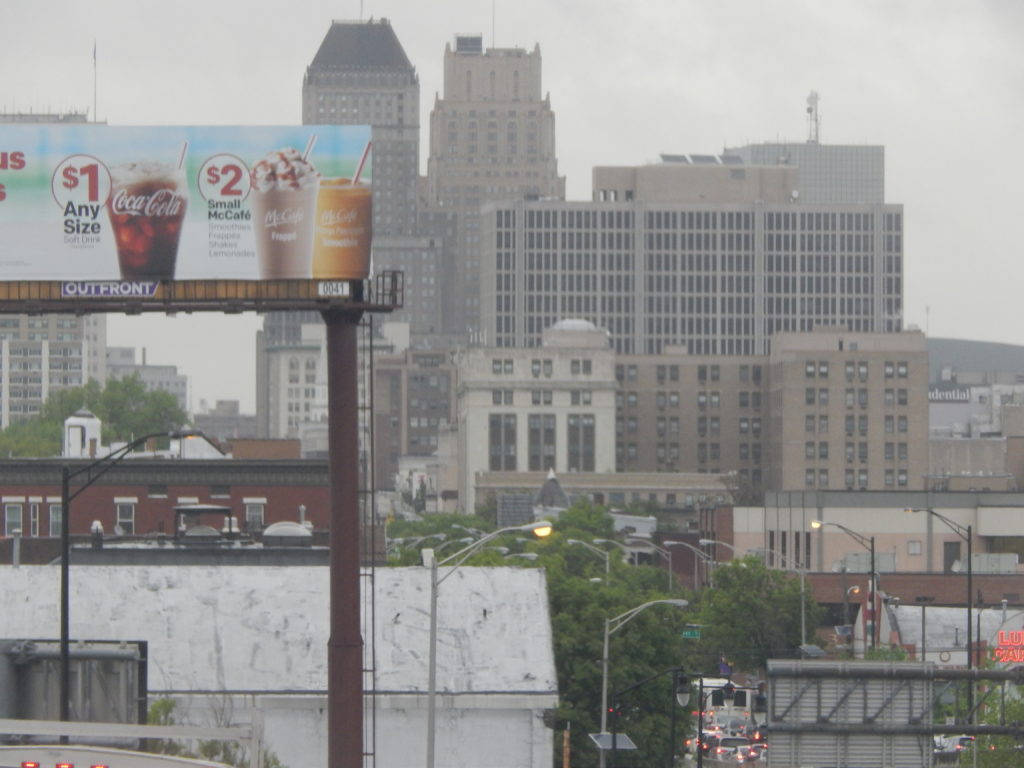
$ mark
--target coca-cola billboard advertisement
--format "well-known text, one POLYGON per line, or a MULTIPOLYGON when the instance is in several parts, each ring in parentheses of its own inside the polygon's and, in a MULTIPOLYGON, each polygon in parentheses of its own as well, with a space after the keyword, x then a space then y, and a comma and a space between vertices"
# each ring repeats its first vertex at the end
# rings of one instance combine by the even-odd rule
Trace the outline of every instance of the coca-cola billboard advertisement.
POLYGON ((369 126, 246 126, 117 127, 80 125, 13 125, 0 127, 0 281, 66 280, 68 295, 146 294, 142 287, 173 280, 364 279, 370 271, 372 157, 369 126), (89 281, 109 283, 100 289, 89 281))

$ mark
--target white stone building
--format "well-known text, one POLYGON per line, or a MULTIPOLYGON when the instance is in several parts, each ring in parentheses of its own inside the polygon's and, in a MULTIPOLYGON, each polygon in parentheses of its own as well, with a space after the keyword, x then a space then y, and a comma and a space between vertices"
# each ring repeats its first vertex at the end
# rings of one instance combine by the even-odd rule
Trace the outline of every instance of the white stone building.
POLYGON ((540 348, 471 348, 455 354, 458 376, 456 411, 459 431, 460 508, 468 513, 474 511, 477 474, 487 472, 515 472, 555 470, 559 475, 567 473, 610 473, 615 471, 615 356, 610 347, 607 333, 585 320, 563 320, 545 331, 540 348))
MULTIPOLYGON (((82 565, 72 569, 70 605, 71 638, 146 640, 149 652, 149 701, 167 697, 177 702, 174 715, 181 725, 245 725, 256 708, 263 714, 265 746, 287 766, 325 766, 327 743, 326 705, 329 569, 323 566, 248 567, 82 565)), ((550 768, 553 763, 552 731, 544 725, 542 714, 557 703, 557 686, 544 571, 537 569, 463 567, 444 581, 439 594, 437 660, 437 765, 500 768, 550 768)), ((422 768, 426 747, 427 671, 430 592, 428 568, 383 568, 360 583, 376 585, 372 602, 365 593, 360 605, 375 607, 375 618, 364 614, 364 639, 375 653, 376 669, 365 674, 364 690, 376 689, 365 702, 366 744, 374 749, 376 768, 422 768)), ((0 609, 8 633, 56 637, 59 627, 58 566, 0 566, 0 609)))

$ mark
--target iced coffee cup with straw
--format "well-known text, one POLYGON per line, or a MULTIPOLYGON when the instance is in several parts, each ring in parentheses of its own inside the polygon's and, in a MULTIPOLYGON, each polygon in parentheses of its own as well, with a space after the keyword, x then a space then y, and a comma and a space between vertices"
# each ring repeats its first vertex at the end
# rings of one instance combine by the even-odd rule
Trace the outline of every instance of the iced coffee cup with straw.
POLYGON ((300 154, 295 148, 289 147, 271 152, 255 164, 252 169, 251 206, 260 279, 301 279, 310 277, 313 239, 313 228, 319 182, 319 175, 307 158, 315 141, 315 134, 310 139, 304 152, 300 154))
POLYGON ((176 165, 151 161, 125 163, 111 168, 111 193, 108 203, 108 211, 117 251, 121 278, 125 280, 174 280, 177 254, 188 199, 184 165, 188 144, 184 141, 176 165))
POLYGON ((312 272, 315 279, 362 280, 369 276, 372 233, 372 197, 370 184, 359 181, 373 143, 368 141, 352 178, 321 179, 317 200, 312 272))

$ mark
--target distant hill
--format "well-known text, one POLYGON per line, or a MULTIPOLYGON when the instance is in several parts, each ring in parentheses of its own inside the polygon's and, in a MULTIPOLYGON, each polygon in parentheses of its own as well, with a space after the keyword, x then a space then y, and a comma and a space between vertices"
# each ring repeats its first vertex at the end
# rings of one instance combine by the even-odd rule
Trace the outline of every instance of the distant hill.
POLYGON ((1011 372, 1024 372, 1024 346, 1002 343, 945 338, 928 338, 927 343, 930 361, 930 369, 929 382, 939 381, 941 370, 944 366, 951 366, 960 371, 981 372, 988 371, 1011 372))

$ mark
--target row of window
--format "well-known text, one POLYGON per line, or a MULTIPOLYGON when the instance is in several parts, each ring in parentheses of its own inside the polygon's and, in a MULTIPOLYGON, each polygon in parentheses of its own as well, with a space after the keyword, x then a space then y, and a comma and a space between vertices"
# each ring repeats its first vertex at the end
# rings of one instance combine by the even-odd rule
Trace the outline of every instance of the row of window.
MULTIPOLYGON (((865 361, 845 361, 845 375, 847 381, 854 381, 855 374, 860 381, 868 381, 869 363, 865 361)), ((908 378, 908 361, 884 361, 883 368, 885 378, 908 378)), ((805 365, 805 378, 827 378, 829 374, 829 361, 822 361, 806 360, 805 365)))
MULTIPOLYGON (((884 455, 886 460, 894 460, 898 457, 900 461, 909 461, 909 453, 908 442, 885 442, 884 455)), ((829 458, 829 443, 825 441, 805 441, 805 459, 812 459, 818 458, 824 460, 829 458)), ((856 444, 858 458, 860 462, 866 462, 868 458, 868 445, 865 441, 856 444)), ((851 463, 854 459, 855 443, 851 442, 845 442, 845 454, 846 460, 851 463)))
MULTIPOLYGON (((752 381, 757 384, 761 383, 762 373, 762 365, 739 365, 738 370, 738 378, 740 382, 752 381)), ((666 379, 670 381, 680 381, 680 367, 676 365, 657 365, 655 370, 658 383, 663 383, 666 379)), ((721 369, 719 365, 698 365, 697 370, 698 382, 717 381, 721 379, 721 369)), ((621 381, 636 381, 638 377, 638 366, 634 364, 624 365, 616 365, 616 380, 621 381)))
MULTIPOLYGON (((868 489, 868 469, 846 469, 844 473, 844 485, 846 489, 868 489)), ((827 469, 820 469, 806 468, 805 473, 805 487, 829 488, 829 473, 827 469)), ((907 469, 885 469, 884 474, 884 483, 886 487, 906 487, 909 481, 907 469)))
MULTIPOLYGON (((566 461, 569 472, 591 472, 595 470, 595 420, 593 414, 568 414, 566 418, 566 461)), ((489 470, 494 471, 518 471, 517 450, 517 414, 490 414, 489 419, 489 470)), ((556 418, 554 414, 528 414, 527 419, 527 465, 530 472, 555 468, 556 446, 556 418)))
MULTIPOLYGON (((856 405, 865 409, 869 403, 869 390, 865 388, 846 388, 844 392, 844 403, 847 408, 851 408, 856 405)), ((905 406, 909 404, 909 391, 905 388, 885 388, 884 393, 884 405, 890 407, 896 405, 905 406)), ((830 389, 808 387, 805 390, 805 405, 811 405, 828 406, 830 389)))

